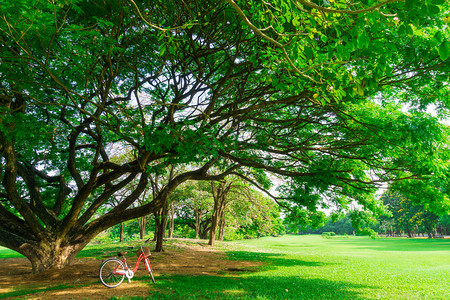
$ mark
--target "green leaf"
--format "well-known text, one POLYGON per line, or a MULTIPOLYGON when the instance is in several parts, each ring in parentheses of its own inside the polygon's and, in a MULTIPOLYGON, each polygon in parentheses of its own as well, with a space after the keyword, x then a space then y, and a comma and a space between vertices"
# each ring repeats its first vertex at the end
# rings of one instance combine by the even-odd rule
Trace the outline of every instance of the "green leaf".
POLYGON ((406 30, 406 26, 403 24, 399 26, 398 31, 399 35, 401 35, 401 36, 405 34, 406 30))
POLYGON ((438 14, 440 12, 440 8, 438 6, 432 5, 428 5, 427 7, 430 14, 438 14))
POLYGON ((304 51, 305 51, 305 54, 308 59, 312 59, 313 57, 313 52, 311 48, 307 47, 306 47, 304 51))
POLYGON ((434 36, 433 38, 437 41, 440 42, 443 40, 443 36, 441 31, 437 31, 434 36))
POLYGON ((358 35, 357 40, 357 45, 358 49, 363 49, 368 47, 370 42, 370 39, 368 33, 365 31, 364 31, 358 35))
POLYGON ((410 24, 406 26, 406 34, 410 37, 412 37, 414 34, 414 30, 411 24, 410 24))
POLYGON ((439 49, 439 53, 440 57, 444 62, 450 55, 450 43, 448 41, 445 41, 440 45, 439 49))

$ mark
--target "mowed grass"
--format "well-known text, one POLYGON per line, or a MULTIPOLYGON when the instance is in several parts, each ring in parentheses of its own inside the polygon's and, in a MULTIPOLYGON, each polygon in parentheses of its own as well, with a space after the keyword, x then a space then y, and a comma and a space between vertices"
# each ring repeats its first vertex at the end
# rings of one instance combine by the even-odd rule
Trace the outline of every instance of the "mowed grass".
MULTIPOLYGON (((261 268, 248 270, 244 268, 223 273, 218 276, 194 276, 168 275, 158 276, 156 284, 150 282, 147 277, 133 278, 133 281, 148 282, 149 292, 147 299, 450 299, 450 239, 427 239, 381 238, 374 240, 364 237, 337 237, 330 239, 324 239, 317 235, 305 236, 286 235, 282 237, 268 237, 260 239, 218 243, 218 247, 223 249, 231 260, 251 260, 265 262, 261 268)), ((129 247, 131 243, 90 245, 78 256, 95 258, 105 251, 113 251, 129 247)), ((0 247, 0 258, 17 257, 17 253, 0 247)), ((118 292, 118 299, 143 299, 121 296, 118 292)), ((65 289, 63 286, 51 288, 65 289)), ((170 239, 167 245, 172 244, 170 239)))
POLYGON ((0 259, 13 258, 20 257, 24 257, 24 256, 12 250, 5 248, 1 246, 0 247, 0 259))
POLYGON ((221 244, 227 252, 230 259, 264 261, 265 265, 256 272, 227 273, 222 276, 162 276, 157 279, 157 283, 150 291, 149 299, 450 299, 450 240, 383 238, 372 240, 366 237, 338 237, 330 239, 324 239, 319 236, 301 236, 287 235, 282 237, 272 237, 221 244))

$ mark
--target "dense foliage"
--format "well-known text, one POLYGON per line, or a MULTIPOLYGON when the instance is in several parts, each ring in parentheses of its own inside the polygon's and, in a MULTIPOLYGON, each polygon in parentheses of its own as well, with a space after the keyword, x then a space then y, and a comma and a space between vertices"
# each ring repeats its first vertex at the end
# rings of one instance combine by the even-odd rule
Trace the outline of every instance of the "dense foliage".
POLYGON ((392 214, 390 217, 382 217, 380 221, 381 228, 387 233, 393 235, 402 231, 406 233, 408 237, 412 237, 414 234, 425 233, 430 237, 435 236, 440 218, 438 215, 426 209, 423 205, 414 203, 407 197, 395 191, 387 190, 382 196, 382 200, 392 214))
MULTIPOLYGON (((277 201, 291 218, 304 222, 321 221, 319 208, 325 206, 341 210, 355 200, 362 208, 378 213, 384 210, 372 194, 381 182, 410 178, 428 179, 444 175, 447 168, 447 129, 425 111, 432 103, 440 114, 446 114, 448 102, 449 51, 448 3, 442 0, 332 1, 319 2, 277 0, 270 4, 264 1, 68 0, 19 0, 0 2, 0 145, 1 162, 0 244, 20 252, 30 259, 35 271, 66 265, 97 234, 114 225, 164 209, 172 191, 186 180, 220 180, 233 173, 266 190, 271 187, 269 172, 284 179, 277 201), (160 186, 150 202, 134 205, 151 181, 171 165, 190 166, 160 186), (111 197, 126 189, 124 196, 117 205, 111 205, 111 197), (118 152, 133 153, 125 161, 114 159, 118 152), (221 172, 211 172, 213 166, 221 172)), ((441 196, 441 208, 448 199, 441 196)))

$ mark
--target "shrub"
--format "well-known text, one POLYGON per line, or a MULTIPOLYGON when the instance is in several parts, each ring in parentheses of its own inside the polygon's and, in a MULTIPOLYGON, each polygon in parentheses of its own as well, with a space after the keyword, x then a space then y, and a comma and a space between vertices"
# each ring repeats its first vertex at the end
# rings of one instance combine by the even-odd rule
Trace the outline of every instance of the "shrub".
POLYGON ((334 232, 323 232, 322 234, 322 238, 330 238, 336 235, 334 232))

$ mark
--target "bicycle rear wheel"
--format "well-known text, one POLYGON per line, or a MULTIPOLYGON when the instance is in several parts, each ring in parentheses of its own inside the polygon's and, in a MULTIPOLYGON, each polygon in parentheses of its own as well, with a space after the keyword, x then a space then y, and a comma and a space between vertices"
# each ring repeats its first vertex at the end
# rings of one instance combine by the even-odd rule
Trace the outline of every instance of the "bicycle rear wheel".
POLYGON ((122 283, 126 274, 125 269, 122 262, 118 259, 114 258, 111 258, 106 260, 101 264, 99 274, 100 281, 107 287, 112 288, 116 287, 122 283))

